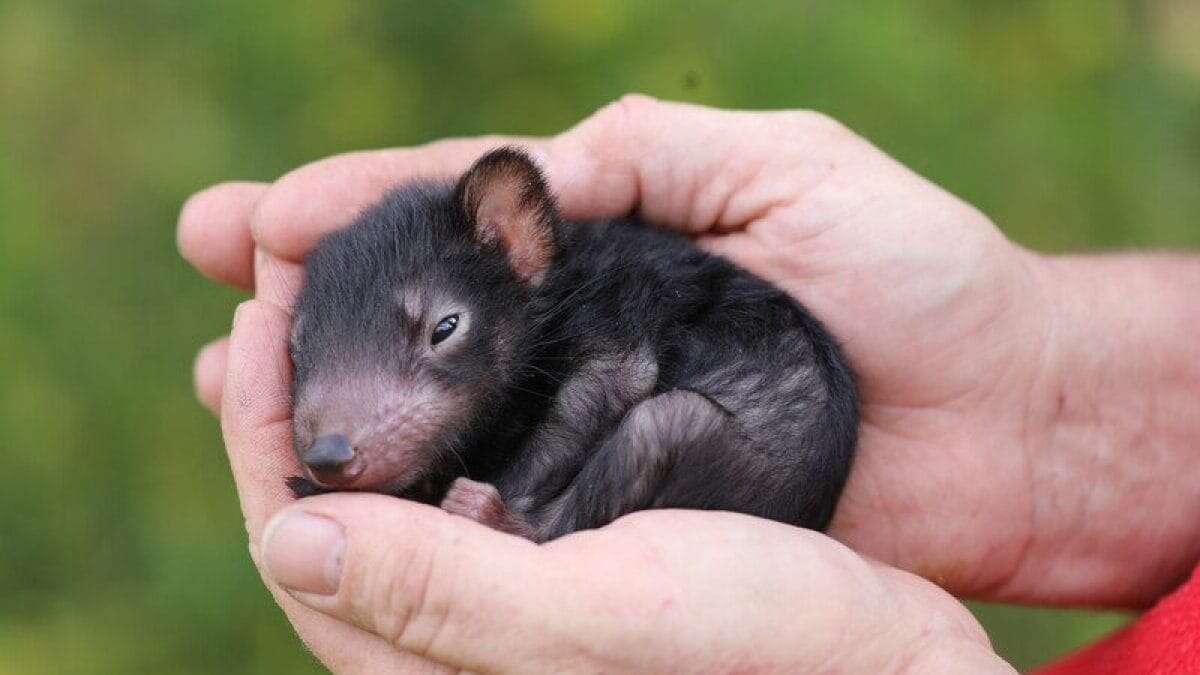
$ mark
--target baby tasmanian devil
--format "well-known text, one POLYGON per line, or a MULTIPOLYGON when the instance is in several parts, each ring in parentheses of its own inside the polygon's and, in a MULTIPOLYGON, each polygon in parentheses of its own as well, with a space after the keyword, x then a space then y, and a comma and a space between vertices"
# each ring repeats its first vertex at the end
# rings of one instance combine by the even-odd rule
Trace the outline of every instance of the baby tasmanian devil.
POLYGON ((602 525, 635 510, 670 507, 737 511, 817 529, 827 526, 847 476, 857 433, 856 391, 850 370, 830 334, 787 294, 679 236, 629 219, 588 223, 563 221, 537 167, 518 150, 502 149, 486 154, 455 184, 420 182, 397 188, 343 230, 326 236, 308 258, 290 337, 295 448, 309 476, 288 479, 297 496, 333 490, 369 490, 423 501, 494 527, 539 541, 602 525))

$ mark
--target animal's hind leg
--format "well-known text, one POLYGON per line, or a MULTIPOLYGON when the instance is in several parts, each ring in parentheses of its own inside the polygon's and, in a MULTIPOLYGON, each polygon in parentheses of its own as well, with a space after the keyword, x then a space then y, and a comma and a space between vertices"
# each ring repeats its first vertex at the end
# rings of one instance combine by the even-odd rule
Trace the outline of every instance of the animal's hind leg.
POLYGON ((731 415, 704 396, 688 390, 672 390, 645 400, 630 409, 613 432, 602 440, 584 467, 565 491, 537 513, 539 539, 550 539, 575 530, 601 526, 627 513, 645 508, 676 506, 699 508, 721 508, 729 490, 727 472, 736 461, 741 440, 731 415))
POLYGON ((505 503, 497 489, 492 485, 460 477, 452 483, 440 505, 442 509, 452 514, 468 518, 491 528, 534 540, 536 534, 523 515, 515 512, 505 503))

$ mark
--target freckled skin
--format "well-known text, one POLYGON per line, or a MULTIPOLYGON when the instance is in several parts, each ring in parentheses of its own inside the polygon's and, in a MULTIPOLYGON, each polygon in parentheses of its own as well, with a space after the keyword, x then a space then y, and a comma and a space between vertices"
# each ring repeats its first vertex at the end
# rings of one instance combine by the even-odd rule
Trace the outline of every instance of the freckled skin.
MULTIPOLYGON (((344 230, 327 236, 309 256, 291 338, 295 442, 299 454, 321 433, 345 434, 368 469, 342 488, 383 492, 436 504, 494 527, 540 541, 604 524, 632 510, 670 507, 733 510, 822 530, 828 523, 847 475, 856 441, 858 412, 853 376, 833 338, 791 297, 735 266, 694 247, 686 238, 629 220, 581 223, 560 220, 537 168, 521 153, 502 149, 486 156, 456 184, 416 183, 395 190, 344 230), (433 345, 432 332, 446 316, 456 316, 454 332, 433 345)), ((331 489, 297 476, 288 482, 298 496, 331 489)))

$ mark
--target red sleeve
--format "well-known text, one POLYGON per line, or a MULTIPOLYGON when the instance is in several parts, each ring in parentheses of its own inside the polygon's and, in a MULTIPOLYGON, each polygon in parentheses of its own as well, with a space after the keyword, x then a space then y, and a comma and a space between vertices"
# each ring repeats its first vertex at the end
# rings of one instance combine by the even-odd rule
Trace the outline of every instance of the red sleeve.
POLYGON ((1037 675, 1064 675, 1151 674, 1200 673, 1200 567, 1184 585, 1158 602, 1155 606, 1133 623, 1096 643, 1089 645, 1061 660, 1036 670, 1037 675))

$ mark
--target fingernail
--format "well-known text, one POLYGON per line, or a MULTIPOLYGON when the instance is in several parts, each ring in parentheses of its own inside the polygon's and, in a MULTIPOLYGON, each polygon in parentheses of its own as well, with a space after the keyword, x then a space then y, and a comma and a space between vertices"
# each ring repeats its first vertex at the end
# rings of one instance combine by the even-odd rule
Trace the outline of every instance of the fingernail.
POLYGON ((247 300, 238 304, 235 308, 232 319, 232 328, 236 328, 239 324, 240 318, 246 311, 253 300, 247 300))
POLYGON ((264 532, 262 547, 266 568, 270 577, 287 589, 330 596, 338 591, 345 548, 345 536, 342 526, 330 518, 298 510, 293 510, 275 516, 268 524, 264 532))

